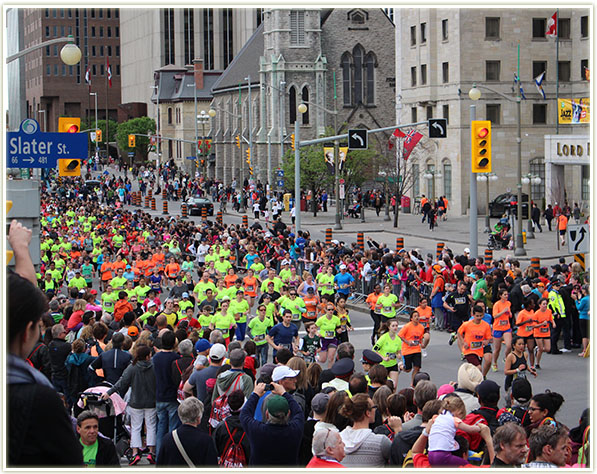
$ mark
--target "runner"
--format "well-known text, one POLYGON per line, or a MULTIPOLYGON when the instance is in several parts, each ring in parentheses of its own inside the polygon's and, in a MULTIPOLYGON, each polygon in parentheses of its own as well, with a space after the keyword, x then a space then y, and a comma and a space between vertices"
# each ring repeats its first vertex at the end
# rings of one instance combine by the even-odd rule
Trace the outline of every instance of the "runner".
POLYGON ((319 354, 319 362, 322 364, 328 363, 327 368, 330 369, 334 362, 334 358, 338 344, 338 341, 336 337, 336 331, 341 325, 340 319, 334 312, 335 310, 332 304, 328 303, 325 308, 325 314, 318 318, 315 324, 319 328, 320 332, 319 333, 321 341, 321 350, 319 354))
POLYGON ((483 307, 476 304, 473 308, 473 320, 463 323, 460 327, 457 334, 462 348, 465 360, 481 369, 481 365, 484 354, 484 347, 490 343, 491 339, 491 327, 486 322, 482 320, 484 313, 483 307))
POLYGON ((381 328, 382 334, 373 348, 383 359, 381 363, 387 370, 394 385, 394 392, 398 392, 398 383, 399 373, 404 367, 402 360, 402 342, 398 334, 399 327, 397 321, 395 319, 382 323, 381 328))
POLYGON ((510 320, 512 316, 511 309, 511 303, 508 299, 509 294, 507 289, 502 289, 498 291, 499 300, 494 303, 493 310, 493 358, 492 371, 496 372, 498 369, 498 360, 501 349, 501 343, 503 339, 506 345, 505 352, 505 357, 507 357, 511 350, 512 334, 512 330, 510 326, 510 320))
POLYGON ((410 322, 403 326, 398 333, 402 343, 402 354, 404 361, 404 372, 409 372, 413 370, 412 375, 411 384, 414 388, 414 380, 415 376, 420 370, 422 366, 421 347, 422 342, 425 332, 425 328, 420 322, 420 314, 414 310, 410 316, 410 322))
POLYGON ((383 288, 383 294, 378 297, 376 303, 376 312, 382 316, 380 324, 388 324, 390 320, 394 319, 396 316, 396 309, 399 305, 397 296, 391 292, 392 289, 390 284, 386 283, 383 288))
POLYGON ((421 343, 421 347, 422 357, 427 357, 427 353, 426 348, 430 341, 430 322, 432 318, 432 308, 428 304, 428 300, 425 296, 420 296, 419 301, 419 306, 415 310, 419 315, 419 321, 424 329, 424 333, 423 338, 421 343))
POLYGON ((527 350, 530 363, 530 367, 534 369, 535 363, 535 356, 534 352, 535 344, 535 340, 533 334, 534 329, 533 328, 536 322, 535 317, 535 304, 533 299, 528 299, 525 303, 525 307, 518 313, 516 321, 517 332, 517 336, 523 339, 527 350))
POLYGON ((381 314, 376 311, 377 300, 381 294, 381 287, 378 283, 374 287, 373 292, 368 295, 365 302, 369 305, 371 318, 373 321, 373 326, 371 338, 371 344, 374 345, 377 339, 378 334, 381 321, 381 314))
POLYGON ((535 369, 541 369, 540 363, 543 353, 549 353, 551 349, 551 333, 550 326, 555 328, 555 323, 552 312, 548 307, 548 298, 541 298, 539 301, 539 308, 536 312, 535 310, 534 319, 536 323, 533 327, 533 336, 537 345, 538 349, 536 356, 535 369))
POLYGON ((512 343, 512 351, 506 358, 504 369, 504 374, 506 375, 504 388, 508 393, 512 385, 513 380, 517 378, 526 378, 527 371, 535 377, 538 375, 535 368, 529 366, 524 354, 525 346, 525 342, 524 337, 514 336, 512 343))

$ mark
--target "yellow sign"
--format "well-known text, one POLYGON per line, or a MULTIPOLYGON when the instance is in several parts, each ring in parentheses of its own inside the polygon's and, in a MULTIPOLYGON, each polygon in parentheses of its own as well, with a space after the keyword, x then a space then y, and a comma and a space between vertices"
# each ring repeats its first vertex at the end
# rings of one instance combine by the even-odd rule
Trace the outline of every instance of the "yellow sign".
POLYGON ((590 98, 578 98, 576 99, 558 99, 558 119, 560 124, 574 124, 583 123, 590 124, 590 98))

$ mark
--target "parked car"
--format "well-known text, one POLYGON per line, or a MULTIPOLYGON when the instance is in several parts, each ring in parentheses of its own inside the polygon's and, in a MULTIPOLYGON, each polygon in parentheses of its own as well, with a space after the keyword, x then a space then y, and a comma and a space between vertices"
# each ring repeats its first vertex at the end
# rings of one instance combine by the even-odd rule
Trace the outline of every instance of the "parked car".
MULTIPOLYGON (((501 217, 505 212, 506 214, 514 202, 514 207, 513 212, 516 212, 517 204, 517 194, 511 193, 504 193, 497 196, 494 200, 489 203, 490 217, 501 217)), ((529 211, 528 206, 528 195, 524 193, 522 195, 522 209, 523 219, 528 219, 529 211)))
POLYGON ((195 215, 202 216, 202 208, 207 208, 207 214, 213 217, 214 213, 214 208, 213 203, 208 199, 203 197, 195 196, 187 199, 186 204, 187 204, 188 212, 191 216, 195 215))

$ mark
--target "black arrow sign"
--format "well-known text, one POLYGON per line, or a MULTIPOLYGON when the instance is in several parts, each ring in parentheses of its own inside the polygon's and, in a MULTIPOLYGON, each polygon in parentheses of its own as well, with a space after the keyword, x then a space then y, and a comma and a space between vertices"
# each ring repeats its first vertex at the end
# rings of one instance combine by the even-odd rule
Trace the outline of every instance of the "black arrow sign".
POLYGON ((577 251, 581 243, 584 239, 586 232, 585 228, 583 227, 580 228, 579 234, 581 235, 580 239, 576 242, 574 249, 574 251, 577 251))

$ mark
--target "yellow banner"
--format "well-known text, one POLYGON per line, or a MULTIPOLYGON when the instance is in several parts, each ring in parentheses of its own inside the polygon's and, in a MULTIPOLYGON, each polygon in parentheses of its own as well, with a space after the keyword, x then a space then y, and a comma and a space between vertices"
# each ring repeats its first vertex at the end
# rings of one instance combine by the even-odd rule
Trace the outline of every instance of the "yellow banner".
POLYGON ((560 124, 574 124, 583 123, 590 124, 590 98, 580 98, 578 99, 558 99, 558 119, 560 124))
POLYGON ((324 157, 327 167, 329 173, 334 173, 335 169, 334 156, 334 146, 330 147, 324 146, 323 151, 324 149, 324 157))

